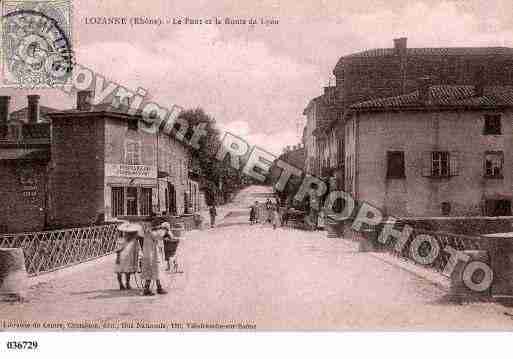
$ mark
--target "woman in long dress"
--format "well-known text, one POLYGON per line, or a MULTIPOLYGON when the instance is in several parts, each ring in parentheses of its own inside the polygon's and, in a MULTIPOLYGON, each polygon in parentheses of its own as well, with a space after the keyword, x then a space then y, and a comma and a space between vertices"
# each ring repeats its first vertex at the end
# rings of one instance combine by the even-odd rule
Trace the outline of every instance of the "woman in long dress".
POLYGON ((115 271, 120 289, 121 290, 131 289, 130 280, 131 275, 138 271, 138 261, 140 250, 140 246, 138 240, 137 241, 139 231, 142 229, 140 225, 129 223, 123 223, 117 228, 121 235, 120 235, 117 241, 115 249, 116 256, 115 271), (126 283, 123 283, 123 274, 125 274, 126 283))
POLYGON ((160 271, 160 266, 163 261, 163 246, 162 241, 165 231, 161 226, 164 221, 160 219, 156 219, 152 221, 150 230, 145 233, 143 247, 143 252, 142 271, 141 278, 145 281, 143 295, 148 296, 154 295, 150 288, 151 281, 155 281, 158 294, 166 294, 167 292, 162 287, 159 275, 160 271))
POLYGON ((281 218, 278 205, 274 205, 273 207, 272 205, 272 221, 273 229, 276 229, 276 227, 281 226, 281 218))

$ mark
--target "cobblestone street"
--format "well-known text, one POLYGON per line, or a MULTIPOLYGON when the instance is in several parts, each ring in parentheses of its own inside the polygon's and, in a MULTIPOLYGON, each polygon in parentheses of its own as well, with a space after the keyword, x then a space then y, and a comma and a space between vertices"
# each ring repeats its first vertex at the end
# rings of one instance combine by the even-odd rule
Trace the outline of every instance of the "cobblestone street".
POLYGON ((236 212, 237 202, 215 229, 189 232, 179 248, 180 263, 184 269, 184 274, 162 274, 169 293, 163 296, 142 297, 139 289, 119 292, 113 271, 114 256, 105 257, 69 274, 31 288, 27 303, 20 304, 0 303, 0 319, 55 321, 72 320, 132 320, 227 323, 231 321, 253 323, 259 329, 408 329, 512 329, 513 319, 503 314, 508 308, 492 303, 452 304, 445 299, 445 291, 418 276, 365 253, 358 253, 354 243, 341 239, 328 239, 325 232, 310 232, 281 228, 274 230, 268 225, 248 225, 244 208, 247 200, 238 202, 240 210, 236 212))

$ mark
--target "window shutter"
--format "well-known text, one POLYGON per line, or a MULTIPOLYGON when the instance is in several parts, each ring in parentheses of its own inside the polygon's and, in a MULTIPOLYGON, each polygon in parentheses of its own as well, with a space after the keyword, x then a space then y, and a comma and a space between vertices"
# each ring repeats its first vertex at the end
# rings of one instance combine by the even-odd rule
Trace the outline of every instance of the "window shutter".
POLYGON ((422 176, 426 177, 430 177, 432 174, 432 152, 430 151, 424 151, 422 155, 422 176))
POLYGON ((450 154, 450 176, 455 176, 459 175, 459 156, 460 158, 459 152, 453 151, 451 151, 450 154))

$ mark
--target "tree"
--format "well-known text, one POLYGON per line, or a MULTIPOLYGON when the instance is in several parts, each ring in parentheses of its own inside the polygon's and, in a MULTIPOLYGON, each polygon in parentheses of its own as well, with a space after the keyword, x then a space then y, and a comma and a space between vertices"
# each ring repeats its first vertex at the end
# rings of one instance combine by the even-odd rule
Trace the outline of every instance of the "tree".
MULTIPOLYGON (((191 148, 192 155, 194 160, 198 165, 202 175, 211 183, 204 186, 208 190, 207 198, 211 199, 216 197, 215 187, 220 190, 224 201, 228 201, 233 194, 253 182, 239 171, 231 167, 228 156, 222 161, 216 160, 216 155, 221 145, 221 134, 216 125, 216 120, 200 108, 183 111, 177 118, 187 121, 188 126, 188 130, 185 137, 189 141, 192 137, 195 126, 202 126, 207 133, 199 139, 199 148, 191 148)), ((179 121, 176 121, 179 129, 179 121)))

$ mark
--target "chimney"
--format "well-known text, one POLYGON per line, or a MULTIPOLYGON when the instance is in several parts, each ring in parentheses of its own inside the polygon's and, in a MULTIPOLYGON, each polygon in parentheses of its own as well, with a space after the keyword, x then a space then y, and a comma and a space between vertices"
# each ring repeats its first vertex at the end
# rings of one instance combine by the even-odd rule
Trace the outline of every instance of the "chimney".
POLYGON ((0 96, 0 138, 4 138, 7 137, 7 128, 9 121, 10 111, 9 113, 10 96, 0 96))
POLYGON ((484 94, 485 80, 485 71, 484 67, 480 67, 477 71, 475 75, 474 82, 475 82, 474 89, 474 96, 479 97, 483 96, 484 94))
POLYGON ((77 91, 77 110, 82 111, 90 111, 91 109, 91 105, 92 91, 88 90, 77 91))
POLYGON ((39 122, 40 115, 40 111, 39 102, 40 96, 38 95, 29 95, 27 96, 28 104, 28 123, 30 124, 34 124, 38 122, 39 122))
POLYGON ((430 92, 430 87, 432 83, 432 79, 428 76, 424 76, 426 77, 422 77, 417 80, 419 94, 418 101, 421 103, 426 104, 430 102, 431 101, 430 92))
POLYGON ((406 37, 403 37, 392 40, 394 41, 394 46, 395 54, 401 56, 402 56, 406 55, 407 47, 407 39, 406 37))

